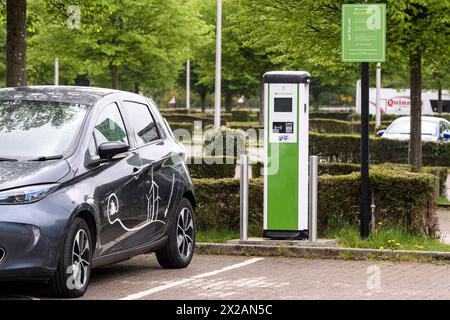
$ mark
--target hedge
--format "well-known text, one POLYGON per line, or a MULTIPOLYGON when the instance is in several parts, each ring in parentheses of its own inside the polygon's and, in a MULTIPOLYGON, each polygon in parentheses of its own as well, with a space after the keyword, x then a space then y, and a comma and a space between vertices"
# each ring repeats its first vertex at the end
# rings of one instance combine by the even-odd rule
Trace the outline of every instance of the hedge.
POLYGON ((217 179, 228 178, 234 178, 236 170, 236 159, 233 157, 210 157, 194 156, 192 157, 188 157, 187 162, 190 173, 192 178, 200 178, 198 179, 207 178, 217 179))
MULTIPOLYGON (((168 113, 163 113, 163 115, 167 120, 168 122, 173 123, 192 123, 195 121, 202 121, 203 127, 207 127, 209 125, 214 125, 214 114, 198 113, 185 114, 181 113, 168 113)), ((227 113, 221 113, 221 121, 222 125, 224 125, 231 120, 231 114, 227 113)))
POLYGON ((165 114, 164 116, 169 123, 194 123, 194 121, 202 121, 204 126, 208 125, 213 123, 209 118, 203 115, 182 114, 174 113, 172 114, 165 114))
MULTIPOLYGON (((333 133, 344 134, 361 133, 361 126, 360 122, 329 119, 310 119, 309 123, 310 131, 321 133, 333 133)), ((380 129, 386 129, 391 123, 391 121, 382 121, 380 129)), ((369 130, 375 133, 375 122, 369 122, 369 130)))
POLYGON ((177 133, 175 131, 180 129, 187 130, 190 134, 192 138, 194 131, 194 124, 192 123, 186 122, 188 123, 178 122, 169 122, 169 126, 170 126, 175 135, 177 135, 177 133))
MULTIPOLYGON (((343 175, 355 173, 360 171, 360 164, 344 163, 319 163, 319 175, 343 175)), ((445 197, 446 195, 446 184, 449 171, 448 167, 423 167, 423 173, 432 175, 436 176, 438 185, 438 195, 445 197)), ((370 170, 375 170, 379 169, 390 170, 400 172, 412 172, 412 167, 405 164, 401 164, 385 163, 378 165, 372 165, 370 170)))
MULTIPOLYGON (((410 115, 403 115, 389 114, 385 114, 381 116, 382 121, 391 121, 391 122, 401 117, 408 116, 410 115)), ((449 121, 450 121, 450 115, 449 113, 445 113, 440 115, 439 114, 425 115, 422 116, 429 116, 443 118, 449 121)), ((348 117, 347 121, 348 120, 359 120, 361 119, 361 115, 358 113, 351 113, 348 117)), ((374 117, 372 114, 371 118, 374 119, 374 117)))
MULTIPOLYGON (((360 172, 360 165, 352 163, 319 163, 318 170, 319 175, 346 175, 360 172)), ((423 173, 434 175, 438 180, 438 194, 441 196, 446 197, 447 186, 446 184, 449 171, 447 167, 431 167, 423 167, 423 173)), ((412 172, 412 167, 406 164, 383 163, 378 165, 371 165, 371 170, 375 170, 379 169, 390 170, 400 172, 412 172)), ((261 168, 263 168, 263 162, 258 162, 252 165, 253 177, 262 177, 261 168)), ((206 175, 204 178, 208 178, 206 175)))
POLYGON ((245 109, 236 109, 238 110, 233 110, 231 114, 231 121, 236 122, 244 122, 255 121, 259 121, 259 110, 245 109))
POLYGON ((312 119, 325 119, 344 120, 348 120, 349 118, 353 113, 348 111, 336 112, 317 111, 313 111, 309 113, 309 118, 312 119))
POLYGON ((207 156, 221 156, 225 155, 239 157, 242 153, 243 155, 247 149, 248 151, 249 141, 247 133, 242 130, 233 129, 222 127, 219 130, 213 129, 207 131, 204 136, 203 148, 204 152, 207 156))
MULTIPOLYGON (((405 228, 413 233, 435 236, 439 233, 436 212, 436 177, 428 174, 401 173, 396 171, 386 170, 377 170, 370 173, 371 188, 374 192, 374 202, 376 206, 376 219, 385 226, 405 228)), ((239 230, 240 201, 239 196, 240 183, 238 179, 194 179, 198 207, 196 216, 198 228, 202 230, 213 228, 225 228, 231 230, 239 230)), ((318 228, 322 232, 333 226, 346 224, 359 225, 360 181, 360 176, 357 172, 352 174, 336 176, 326 175, 319 177, 318 228)), ((263 178, 250 180, 249 197, 249 227, 262 229, 263 203, 263 178)))
MULTIPOLYGON (((328 160, 328 162, 340 162, 359 163, 360 159, 360 136, 354 135, 322 134, 314 133, 310 133, 309 148, 310 154, 319 156, 328 160)), ((376 138, 370 138, 369 149, 370 147, 370 161, 373 163, 382 163, 386 162, 397 163, 408 163, 408 141, 401 141, 376 138)), ((450 143, 434 142, 425 142, 423 145, 423 164, 429 166, 450 166, 450 143)))

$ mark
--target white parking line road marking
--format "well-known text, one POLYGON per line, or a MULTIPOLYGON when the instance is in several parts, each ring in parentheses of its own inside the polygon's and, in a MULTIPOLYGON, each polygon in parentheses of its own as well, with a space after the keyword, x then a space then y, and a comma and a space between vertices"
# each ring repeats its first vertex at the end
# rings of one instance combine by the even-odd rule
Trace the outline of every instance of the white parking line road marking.
POLYGON ((158 292, 182 285, 195 280, 213 276, 232 270, 236 269, 255 263, 264 259, 265 258, 253 258, 240 263, 228 266, 214 271, 208 272, 194 276, 189 278, 176 281, 172 282, 144 291, 134 294, 128 296, 120 299, 121 300, 138 300, 158 292))

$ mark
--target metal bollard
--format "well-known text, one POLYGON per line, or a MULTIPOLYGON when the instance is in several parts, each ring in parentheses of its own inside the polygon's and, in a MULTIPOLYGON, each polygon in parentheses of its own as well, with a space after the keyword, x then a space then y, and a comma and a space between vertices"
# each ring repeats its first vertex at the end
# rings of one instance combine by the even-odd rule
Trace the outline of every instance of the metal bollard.
POLYGON ((249 188, 248 155, 241 155, 240 160, 240 240, 244 241, 248 240, 248 206, 249 188))
POLYGON ((309 242, 317 242, 317 217, 318 195, 318 156, 311 156, 309 166, 309 242))

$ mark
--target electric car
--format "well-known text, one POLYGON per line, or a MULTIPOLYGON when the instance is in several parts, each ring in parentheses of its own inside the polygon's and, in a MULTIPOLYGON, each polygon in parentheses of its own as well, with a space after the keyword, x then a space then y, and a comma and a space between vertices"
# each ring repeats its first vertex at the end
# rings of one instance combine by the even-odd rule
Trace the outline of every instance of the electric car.
POLYGON ((71 298, 82 296, 87 289, 93 268, 125 260, 137 255, 154 252, 161 266, 167 268, 184 268, 190 264, 195 246, 194 189, 185 161, 186 151, 175 139, 167 123, 152 100, 139 95, 120 91, 87 87, 65 87, 43 86, 39 87, 7 88, 0 90, 0 281, 47 281, 55 296, 71 298))

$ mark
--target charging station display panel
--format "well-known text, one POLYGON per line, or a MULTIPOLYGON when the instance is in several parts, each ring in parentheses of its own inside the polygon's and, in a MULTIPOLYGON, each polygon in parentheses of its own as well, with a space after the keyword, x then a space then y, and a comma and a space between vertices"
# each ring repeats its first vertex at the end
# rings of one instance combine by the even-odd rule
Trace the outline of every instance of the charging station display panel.
POLYGON ((269 128, 270 128, 269 137, 271 143, 297 143, 297 133, 298 121, 297 117, 298 111, 298 106, 297 89, 298 85, 294 84, 271 84, 270 86, 273 93, 269 99, 270 108, 269 109, 269 117, 270 121, 269 128))
POLYGON ((274 101, 274 110, 277 114, 278 113, 292 112, 293 108, 293 99, 291 98, 275 98, 274 101))

